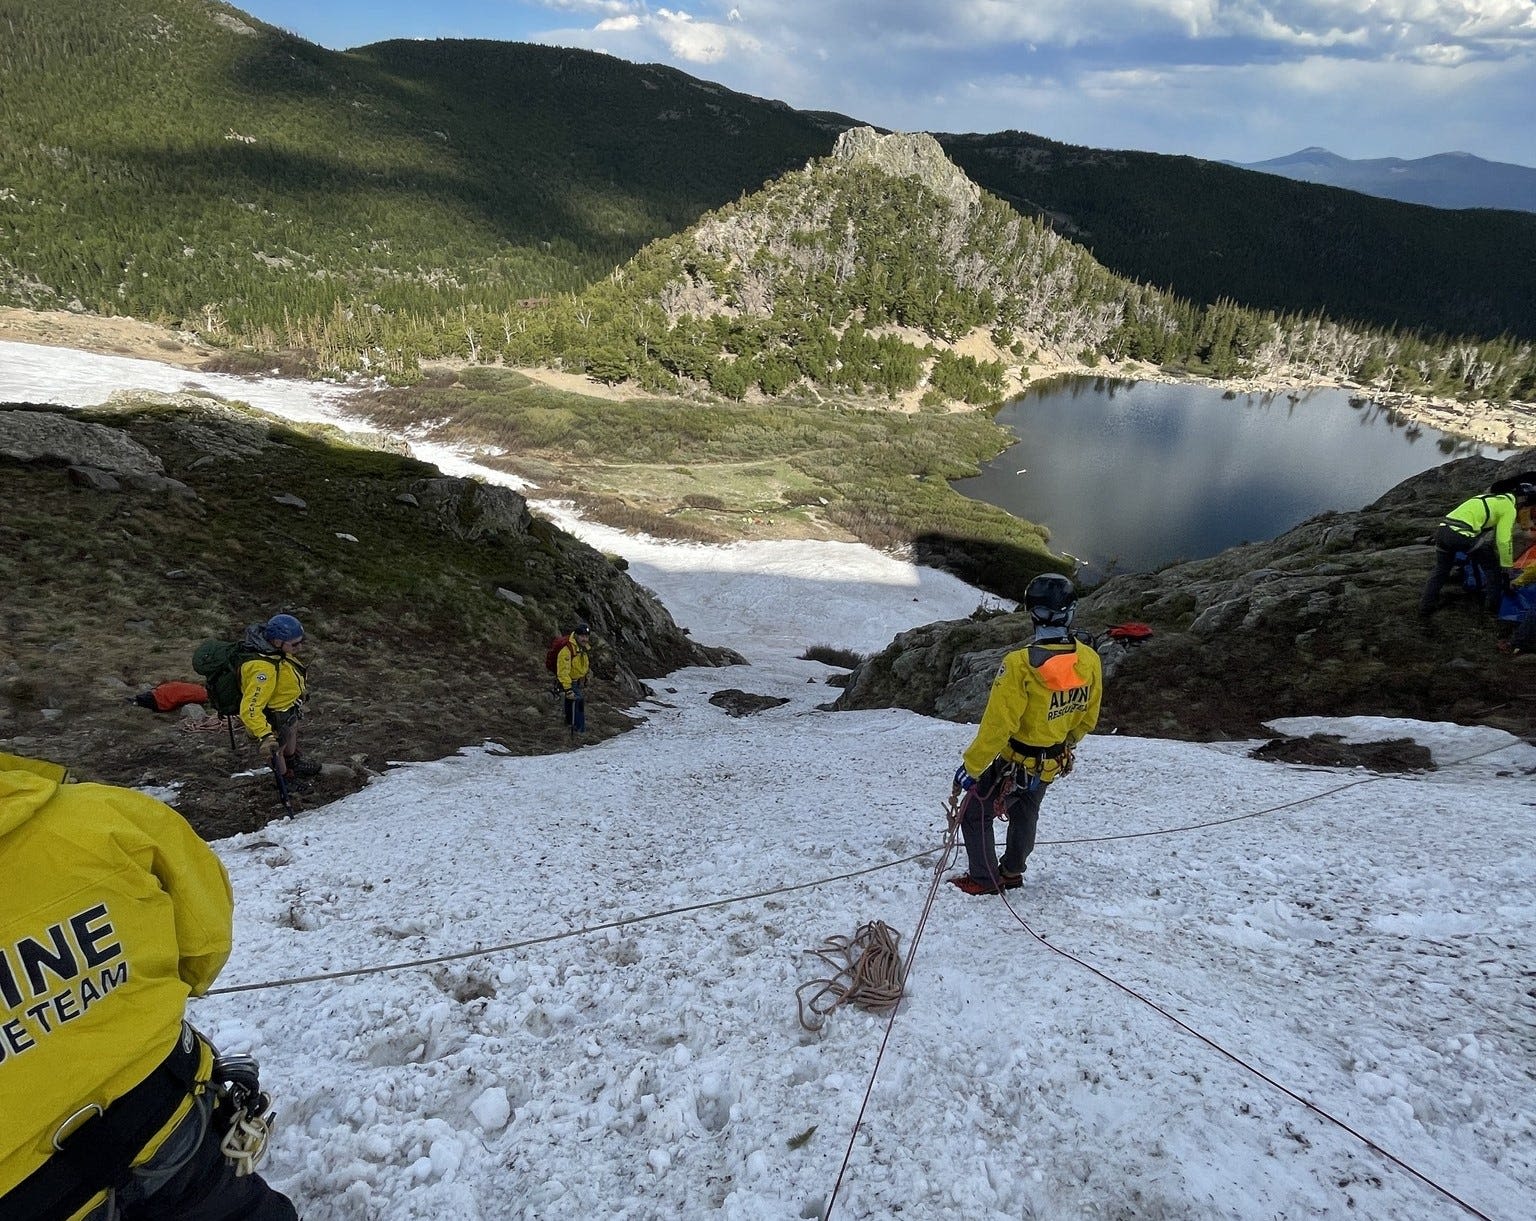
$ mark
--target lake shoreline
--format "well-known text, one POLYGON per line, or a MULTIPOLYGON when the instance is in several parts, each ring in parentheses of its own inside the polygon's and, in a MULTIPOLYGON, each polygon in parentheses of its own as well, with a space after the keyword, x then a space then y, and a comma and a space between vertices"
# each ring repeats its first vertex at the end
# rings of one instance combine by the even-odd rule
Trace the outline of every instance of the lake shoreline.
POLYGON ((1407 479, 1461 458, 1508 456, 1491 444, 1450 436, 1343 388, 1237 391, 1224 385, 1069 374, 1035 386, 1003 407, 994 418, 1018 443, 984 464, 980 475, 953 481, 953 490, 1048 529, 1053 550, 1078 562, 1086 580, 1112 572, 1147 572, 1175 562, 1207 558, 1240 544, 1273 538, 1320 513, 1357 511, 1407 479))
POLYGON ((1353 381, 1281 373, 1225 379, 1173 373, 1139 361, 1089 366, 1077 362, 1062 361, 1031 369, 1031 377, 1019 383, 1019 392, 1062 377, 1073 376, 1205 386, 1239 394, 1300 394, 1320 390, 1338 390, 1393 410, 1407 419, 1457 438, 1510 449, 1536 446, 1536 403, 1523 402, 1495 403, 1484 400, 1465 402, 1438 396, 1418 396, 1370 388, 1353 381))
MULTIPOLYGON (((1440 396, 1418 396, 1376 389, 1347 380, 1284 372, 1222 380, 1167 371, 1143 362, 1131 361, 1091 366, 1044 351, 1027 369, 1027 377, 1010 376, 1006 396, 1010 398, 1032 386, 1067 374, 1214 386, 1240 394, 1304 392, 1311 389, 1341 389, 1387 407, 1416 422, 1457 437, 1503 447, 1536 446, 1536 402, 1461 401, 1440 396)), ((49 346, 72 347, 101 354, 128 356, 197 369, 225 354, 224 350, 208 346, 193 332, 178 331, 134 318, 0 307, 0 338, 49 346)), ((565 370, 518 366, 515 371, 552 387, 601 399, 658 398, 629 385, 611 386, 565 370)), ((982 336, 972 336, 953 347, 981 359, 995 359, 1002 355, 982 336)), ((858 401, 871 409, 917 410, 917 394, 893 400, 871 397, 858 401)), ((425 362, 425 366, 454 367, 468 362, 425 362)), ((978 410, 965 404, 953 404, 950 411, 978 410)))

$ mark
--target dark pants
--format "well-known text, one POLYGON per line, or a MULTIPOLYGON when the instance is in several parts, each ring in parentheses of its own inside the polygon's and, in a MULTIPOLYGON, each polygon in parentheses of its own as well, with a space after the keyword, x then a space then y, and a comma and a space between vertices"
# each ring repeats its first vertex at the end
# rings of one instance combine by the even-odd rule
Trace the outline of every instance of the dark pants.
POLYGON ((960 824, 968 862, 967 873, 974 878, 997 886, 999 873, 1022 874, 1035 845, 1040 808, 1047 786, 1020 771, 1017 783, 1000 785, 1002 795, 985 798, 979 794, 987 775, 965 797, 960 810, 960 824), (993 826, 999 802, 1008 820, 1004 854, 1001 863, 996 855, 993 826))
POLYGON ((1485 608, 1496 614, 1504 590, 1503 571, 1498 562, 1496 546, 1491 536, 1467 550, 1475 540, 1442 525, 1437 530, 1435 537, 1436 554, 1434 568, 1422 594, 1419 612, 1422 617, 1429 618, 1437 608, 1441 589, 1455 567, 1457 552, 1466 552, 1466 564, 1481 570, 1485 608))
POLYGON ((575 688, 570 695, 566 696, 563 701, 564 706, 563 715, 565 724, 570 727, 573 734, 584 733, 586 727, 585 720, 585 701, 584 692, 579 688, 575 688))
POLYGON ((281 712, 266 710, 265 715, 272 732, 277 739, 285 779, 290 780, 295 778, 294 765, 299 755, 298 734, 302 711, 297 705, 281 712))
POLYGON ((297 1221, 297 1213, 290 1200, 267 1185, 258 1173, 237 1178, 234 1168, 219 1148, 227 1123, 209 1114, 213 1107, 211 1096, 204 1095, 148 1163, 134 1170, 132 1181, 111 1200, 88 1215, 88 1221, 297 1221))
POLYGON ((1525 613, 1519 621, 1511 639, 1511 647, 1523 653, 1536 651, 1536 608, 1525 613))

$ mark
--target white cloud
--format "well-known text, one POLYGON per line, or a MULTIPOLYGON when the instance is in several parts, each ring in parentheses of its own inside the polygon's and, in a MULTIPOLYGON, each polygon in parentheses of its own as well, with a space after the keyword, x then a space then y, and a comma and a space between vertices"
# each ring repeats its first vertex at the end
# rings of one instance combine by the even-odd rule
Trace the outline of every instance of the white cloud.
POLYGON ((1255 160, 1314 143, 1348 155, 1419 155, 1459 147, 1499 160, 1536 163, 1536 134, 1511 99, 1536 96, 1536 7, 1527 0, 955 0, 680 0, 655 9, 637 0, 543 0, 550 7, 601 18, 585 28, 547 32, 542 40, 602 50, 637 62, 666 61, 742 92, 783 99, 800 108, 834 110, 884 126, 914 130, 983 131, 1019 128, 1074 143, 1255 160))
POLYGON ((543 39, 570 45, 587 46, 637 60, 674 60, 686 65, 710 65, 757 56, 763 49, 760 39, 748 29, 735 8, 723 14, 721 20, 700 19, 682 9, 657 8, 652 10, 643 4, 606 0, 543 0, 549 6, 572 11, 614 12, 587 31, 569 30, 548 32, 543 39))
POLYGON ((1527 0, 1253 0, 951 0, 947 4, 901 0, 762 0, 745 5, 709 0, 699 8, 741 13, 741 19, 766 32, 776 28, 858 36, 890 47, 985 48, 1014 42, 1062 48, 1120 44, 1136 39, 1188 40, 1195 43, 1240 39, 1280 48, 1326 49, 1411 58, 1436 58, 1444 45, 1464 46, 1468 55, 1501 56, 1536 44, 1536 8, 1527 0))
POLYGON ((643 11, 646 6, 642 0, 536 0, 541 6, 558 11, 582 14, 605 14, 611 17, 616 17, 643 11))
MULTIPOLYGON (((1083 72, 1067 78, 1051 75, 998 75, 975 80, 954 110, 965 110, 973 122, 950 125, 952 130, 996 131, 1015 127, 1068 143, 1104 148, 1128 148, 1254 162, 1316 144, 1348 157, 1420 156, 1462 148, 1493 159, 1529 162, 1536 159, 1489 140, 1523 140, 1532 149, 1527 132, 1503 133, 1507 99, 1520 82, 1510 65, 1483 61, 1450 68, 1417 62, 1360 63, 1319 55, 1292 62, 1265 65, 1142 67, 1083 72)), ((893 126, 911 122, 905 115, 895 115, 893 126)))

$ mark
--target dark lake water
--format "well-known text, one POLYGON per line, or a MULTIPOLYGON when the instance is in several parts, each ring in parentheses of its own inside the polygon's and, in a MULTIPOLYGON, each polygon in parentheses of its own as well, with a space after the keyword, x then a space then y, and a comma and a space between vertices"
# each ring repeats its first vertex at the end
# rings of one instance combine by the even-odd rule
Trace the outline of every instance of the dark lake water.
POLYGON ((996 419, 1020 439, 976 476, 953 484, 958 491, 1050 528, 1052 550, 1079 559, 1089 580, 1114 572, 1148 571, 1174 560, 1204 558, 1238 543, 1270 539, 1321 511, 1359 509, 1408 477, 1455 458, 1500 452, 1496 448, 1450 438, 1369 402, 1354 407, 1345 391, 1325 390, 1227 397, 1218 388, 1074 376, 1034 388, 1002 409, 996 419))

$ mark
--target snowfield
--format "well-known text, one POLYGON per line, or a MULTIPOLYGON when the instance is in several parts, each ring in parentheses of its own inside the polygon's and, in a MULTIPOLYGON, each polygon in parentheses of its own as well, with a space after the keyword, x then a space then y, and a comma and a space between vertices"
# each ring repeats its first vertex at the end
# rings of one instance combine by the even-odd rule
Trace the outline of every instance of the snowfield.
MULTIPOLYGON (((826 713, 828 667, 796 658, 814 642, 873 650, 907 627, 968 614, 984 596, 952 579, 847 544, 681 546, 623 537, 562 515, 562 522, 630 564, 699 641, 738 648, 750 667, 683 670, 656 684, 633 733, 551 757, 512 757, 490 742, 437 762, 398 767, 355 796, 217 845, 237 892, 236 951, 217 988, 190 1016, 224 1051, 255 1053, 281 1113, 265 1171, 310 1221, 544 1218, 882 1218, 1528 1218, 1536 1212, 1536 1006, 1531 973, 1536 749, 1494 729, 1356 718, 1277 722, 1276 728, 1372 740, 1411 735, 1434 750, 1438 771, 1399 777, 1256 761, 1245 743, 1195 744, 1095 735, 1048 797, 1024 889, 976 899, 942 884, 948 780, 972 729, 899 711, 826 713), (798 1021, 795 988, 828 972, 809 951, 872 920, 900 931, 904 955, 932 902, 895 1019, 845 1005, 815 1034, 798 1021), (790 701, 763 714, 735 719, 706 701, 727 686, 790 701)), ((0 344, 0 398, 92 403, 150 373, 79 353, 0 344)), ((345 405, 337 388, 283 385, 262 406, 329 417, 345 405)), ((311 741, 323 751, 324 640, 315 641, 318 710, 311 741)))

